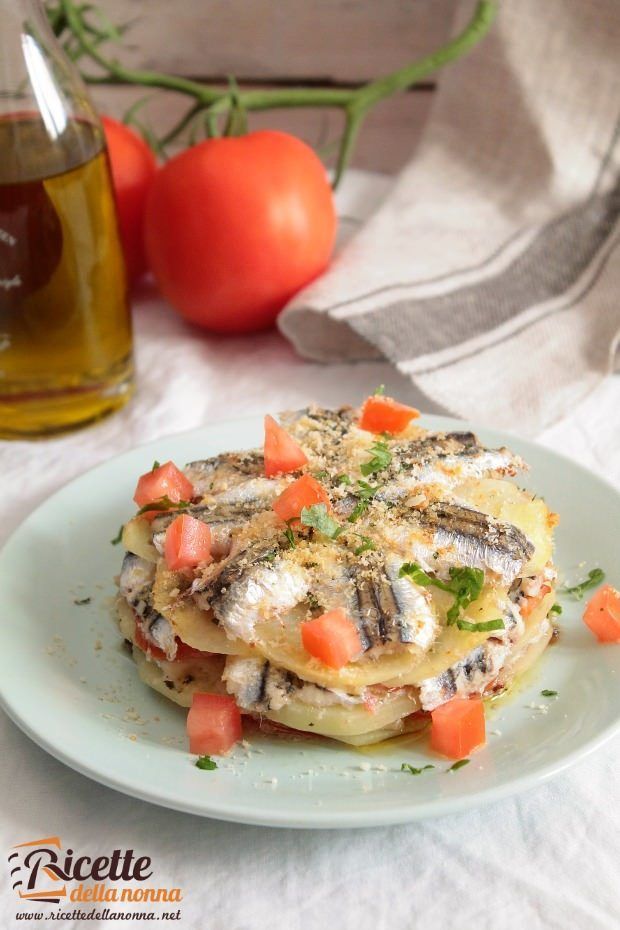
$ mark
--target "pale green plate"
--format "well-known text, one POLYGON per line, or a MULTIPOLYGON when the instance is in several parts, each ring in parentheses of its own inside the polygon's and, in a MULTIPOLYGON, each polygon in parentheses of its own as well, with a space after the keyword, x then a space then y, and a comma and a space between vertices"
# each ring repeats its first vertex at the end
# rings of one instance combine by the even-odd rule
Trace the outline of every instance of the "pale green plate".
MULTIPOLYGON (((465 768, 447 773, 448 763, 431 755, 424 740, 401 740, 366 753, 321 741, 288 741, 251 735, 251 750, 240 747, 214 771, 198 771, 185 748, 185 712, 142 685, 109 616, 109 603, 123 552, 109 543, 131 511, 136 477, 151 467, 152 461, 172 459, 181 464, 225 450, 261 444, 263 420, 256 418, 213 426, 153 442, 103 464, 60 490, 24 522, 0 554, 3 663, 0 693, 5 710, 28 736, 57 758, 82 773, 119 791, 171 808, 220 819, 273 826, 308 827, 352 827, 396 823, 448 813, 492 801, 541 783, 604 743, 620 726, 620 646, 600 646, 580 620, 583 605, 564 597, 560 641, 548 649, 536 670, 509 700, 504 699, 490 712, 488 745, 465 768), (437 767, 415 777, 399 771, 403 761, 419 766, 431 763, 437 767), (558 698, 540 697, 541 689, 557 690, 558 698), (88 597, 91 603, 76 606, 75 601, 88 597)), ((620 587, 620 496, 610 485, 572 462, 538 446, 499 433, 481 430, 480 437, 490 445, 508 444, 532 465, 529 483, 562 517, 557 533, 557 563, 569 581, 580 580, 591 566, 603 566, 609 581, 620 587)), ((437 429, 463 428, 462 422, 426 416, 422 425, 437 429)))

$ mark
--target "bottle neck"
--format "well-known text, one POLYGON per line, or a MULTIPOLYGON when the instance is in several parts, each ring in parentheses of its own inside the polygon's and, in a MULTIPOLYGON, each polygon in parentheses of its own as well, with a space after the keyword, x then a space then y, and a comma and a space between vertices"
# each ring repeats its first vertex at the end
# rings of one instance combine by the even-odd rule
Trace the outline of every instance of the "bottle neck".
POLYGON ((48 36, 52 32, 49 23, 43 4, 40 0, 0 0, 0 48, 21 34, 32 32, 41 32, 48 36))
POLYGON ((97 126, 98 122, 77 69, 68 58, 54 34, 41 0, 0 0, 0 117, 17 118, 37 116, 43 122, 50 140, 59 139, 66 131, 71 121, 77 119, 85 120, 97 126))

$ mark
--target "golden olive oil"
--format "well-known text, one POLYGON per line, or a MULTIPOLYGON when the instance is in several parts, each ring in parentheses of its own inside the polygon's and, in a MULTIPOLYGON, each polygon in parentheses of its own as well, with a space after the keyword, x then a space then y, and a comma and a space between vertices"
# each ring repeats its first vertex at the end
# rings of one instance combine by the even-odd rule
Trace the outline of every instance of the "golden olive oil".
POLYGON ((0 437, 38 436, 63 431, 93 421, 122 406, 130 395, 133 377, 131 328, 125 273, 108 162, 101 129, 83 120, 71 120, 57 139, 52 141, 40 117, 0 117, 0 437))

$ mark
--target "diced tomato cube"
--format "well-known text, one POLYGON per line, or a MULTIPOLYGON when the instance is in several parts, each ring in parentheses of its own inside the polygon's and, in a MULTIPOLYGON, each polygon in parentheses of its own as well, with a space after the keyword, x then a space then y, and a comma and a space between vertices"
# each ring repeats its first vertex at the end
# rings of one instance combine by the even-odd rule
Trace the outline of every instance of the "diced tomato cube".
POLYGON ((412 419, 419 417, 420 413, 417 409, 399 403, 392 398, 381 395, 371 395, 364 403, 361 410, 359 425, 362 429, 375 433, 385 432, 394 434, 402 432, 408 425, 412 419))
POLYGON ((285 489, 273 503, 272 508, 283 522, 299 518, 303 508, 322 503, 329 509, 330 503, 328 495, 324 487, 311 475, 306 474, 297 479, 285 489))
POLYGON ((338 669, 345 665, 361 653, 362 647, 359 633, 352 620, 348 617, 343 609, 337 608, 301 624, 301 636, 303 645, 308 653, 330 667, 338 669))
POLYGON ((308 460, 304 452, 297 443, 271 416, 266 415, 265 422, 264 458, 265 475, 269 477, 282 473, 292 472, 307 464, 308 460))
POLYGON ((601 643, 615 643, 620 642, 620 591, 608 584, 600 588, 593 596, 587 604, 583 617, 584 622, 594 634, 601 643))
POLYGON ((134 496, 135 503, 141 508, 164 497, 168 497, 170 501, 177 503, 182 500, 191 500, 194 493, 192 484, 176 466, 170 461, 144 474, 139 478, 134 496))
POLYGON ((452 759, 461 759, 467 756, 474 750, 484 744, 486 739, 484 707, 481 697, 455 698, 441 705, 431 712, 431 746, 435 751, 452 759))
POLYGON ((187 716, 187 731, 189 739, 189 747, 192 754, 211 754, 221 755, 227 753, 242 736, 241 714, 233 698, 227 695, 222 695, 196 692, 193 696, 192 705, 187 716))
POLYGON ((187 514, 183 514, 177 517, 169 526, 166 531, 164 550, 164 556, 168 568, 173 571, 178 571, 188 568, 194 568, 200 564, 212 561, 211 548, 211 532, 208 525, 187 514))

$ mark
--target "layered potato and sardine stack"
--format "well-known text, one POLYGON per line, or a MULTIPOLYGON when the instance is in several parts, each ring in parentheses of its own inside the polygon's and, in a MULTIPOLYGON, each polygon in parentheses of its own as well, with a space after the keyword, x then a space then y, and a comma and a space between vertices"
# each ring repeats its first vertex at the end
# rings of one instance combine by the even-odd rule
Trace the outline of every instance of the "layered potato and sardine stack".
POLYGON ((142 681, 179 704, 190 708, 195 694, 213 693, 231 695, 242 714, 286 728, 316 734, 357 745, 377 742, 419 727, 421 717, 454 699, 496 694, 539 657, 553 635, 549 612, 554 602, 553 529, 556 519, 543 500, 509 480, 527 466, 506 448, 486 449, 470 431, 428 432, 412 420, 400 432, 388 429, 365 408, 310 409, 280 415, 280 426, 268 417, 266 447, 190 462, 182 472, 192 491, 184 501, 170 501, 130 520, 122 536, 126 551, 119 579, 118 612, 122 634, 131 644, 142 681), (182 513, 209 527, 209 556, 198 564, 173 570, 166 546, 169 529, 182 513))

